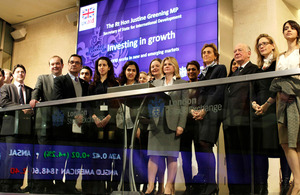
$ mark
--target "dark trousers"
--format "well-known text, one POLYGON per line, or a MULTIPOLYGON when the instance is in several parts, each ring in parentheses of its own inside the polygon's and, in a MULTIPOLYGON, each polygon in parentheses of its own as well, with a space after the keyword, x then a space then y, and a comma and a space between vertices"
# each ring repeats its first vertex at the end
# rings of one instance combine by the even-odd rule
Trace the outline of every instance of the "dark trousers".
POLYGON ((185 181, 185 185, 187 186, 191 185, 193 176, 192 173, 192 149, 193 133, 192 129, 187 128, 184 132, 181 137, 180 144, 180 148, 182 160, 182 167, 185 181))
POLYGON ((227 168, 228 184, 230 194, 249 194, 251 190, 251 159, 250 136, 250 130, 249 126, 230 126, 224 129, 224 134, 225 148, 227 168))

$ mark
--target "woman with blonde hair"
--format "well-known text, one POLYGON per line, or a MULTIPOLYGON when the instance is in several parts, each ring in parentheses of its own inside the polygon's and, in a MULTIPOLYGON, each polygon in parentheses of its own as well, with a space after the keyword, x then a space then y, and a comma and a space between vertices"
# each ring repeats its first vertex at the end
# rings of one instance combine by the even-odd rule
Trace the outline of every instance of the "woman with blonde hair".
MULTIPOLYGON (((290 170, 283 152, 279 144, 278 137, 277 123, 276 116, 276 106, 274 103, 265 114, 260 116, 255 116, 253 119, 254 138, 255 136, 254 145, 254 171, 255 193, 262 194, 268 192, 268 170, 269 168, 268 157, 280 157, 280 161, 282 174, 281 187, 281 194, 286 194, 289 188, 289 183, 291 171, 290 170)), ((255 49, 257 56, 257 64, 259 68, 259 72, 264 72, 275 71, 276 64, 276 60, 278 56, 278 49, 273 38, 267 34, 260 34, 257 38, 255 44, 255 49)), ((266 79, 259 81, 255 91, 254 89, 255 96, 251 106, 255 109, 260 105, 267 101, 268 98, 272 92, 269 91, 270 86, 273 79, 266 79)), ((276 96, 276 93, 273 94, 276 96)))
MULTIPOLYGON (((148 165, 148 187, 145 194, 154 194, 154 184, 155 178, 158 168, 159 162, 167 158, 167 182, 165 187, 164 194, 173 194, 173 184, 175 180, 177 169, 177 159, 179 154, 180 144, 180 136, 185 128, 188 111, 188 107, 182 100, 188 98, 188 92, 185 90, 181 90, 177 91, 166 92, 162 94, 157 94, 152 102, 160 102, 160 113, 152 116, 153 122, 149 124, 148 130, 149 128, 148 155, 150 157, 148 165)), ((162 62, 161 69, 164 76, 162 79, 153 81, 153 85, 157 87, 162 86, 167 86, 175 84, 186 83, 186 81, 182 80, 179 74, 179 68, 177 60, 173 57, 165 57, 162 62)))
MULTIPOLYGON (((300 82, 299 75, 296 76, 284 77, 274 79, 271 84, 270 90, 277 93, 277 118, 279 141, 283 149, 294 178, 294 184, 291 193, 293 195, 300 194, 300 132, 299 134, 300 127, 299 123, 300 91, 300 82)), ((288 20, 283 24, 283 35, 287 42, 288 49, 278 57, 276 70, 280 70, 299 69, 300 59, 300 48, 299 42, 300 30, 300 25, 296 21, 288 20)), ((276 100, 274 96, 270 96, 267 100, 260 108, 259 105, 256 114, 263 114, 267 112, 269 108, 276 100)))
POLYGON ((150 63, 149 67, 149 71, 150 81, 153 82, 153 80, 157 80, 162 78, 161 65, 162 60, 160 58, 157 58, 153 59, 150 63))

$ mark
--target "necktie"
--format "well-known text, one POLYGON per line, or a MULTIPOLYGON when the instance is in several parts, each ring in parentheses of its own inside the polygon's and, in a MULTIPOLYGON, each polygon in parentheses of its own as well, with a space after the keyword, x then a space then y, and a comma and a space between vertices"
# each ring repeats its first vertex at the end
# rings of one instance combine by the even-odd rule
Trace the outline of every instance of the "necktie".
POLYGON ((76 81, 74 82, 78 82, 78 78, 76 76, 74 80, 76 81))
POLYGON ((239 75, 243 68, 244 67, 240 67, 232 74, 235 76, 239 75))
POLYGON ((25 104, 24 100, 23 89, 23 85, 20 85, 19 92, 19 103, 21 104, 25 104))

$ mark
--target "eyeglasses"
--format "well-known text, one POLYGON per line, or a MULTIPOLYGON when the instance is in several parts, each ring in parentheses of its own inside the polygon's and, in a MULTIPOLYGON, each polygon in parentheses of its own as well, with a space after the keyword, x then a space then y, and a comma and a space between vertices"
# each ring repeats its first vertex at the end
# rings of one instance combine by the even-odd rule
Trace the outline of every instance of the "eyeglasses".
POLYGON ((81 62, 77 61, 69 61, 69 64, 81 65, 81 62))
POLYGON ((260 48, 260 46, 265 46, 271 43, 269 42, 261 42, 263 43, 259 43, 257 46, 257 48, 260 48))
POLYGON ((196 69, 194 68, 188 68, 187 71, 196 71, 196 69))

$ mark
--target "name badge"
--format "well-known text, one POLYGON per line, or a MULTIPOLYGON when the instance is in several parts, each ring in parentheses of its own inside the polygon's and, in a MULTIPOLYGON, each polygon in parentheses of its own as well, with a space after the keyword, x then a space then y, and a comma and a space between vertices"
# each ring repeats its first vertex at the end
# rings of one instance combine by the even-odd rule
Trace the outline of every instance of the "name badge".
POLYGON ((100 107, 100 111, 108 111, 108 106, 106 105, 101 105, 100 107))

